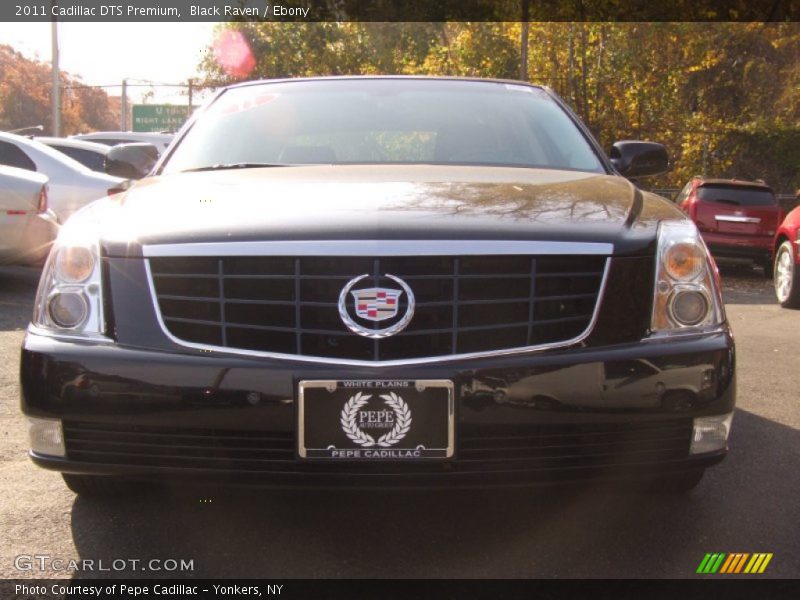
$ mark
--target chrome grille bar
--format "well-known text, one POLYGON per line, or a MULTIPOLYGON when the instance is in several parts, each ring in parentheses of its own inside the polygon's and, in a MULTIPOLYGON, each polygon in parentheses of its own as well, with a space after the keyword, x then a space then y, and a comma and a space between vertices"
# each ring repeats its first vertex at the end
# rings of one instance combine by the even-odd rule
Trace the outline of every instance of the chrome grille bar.
POLYGON ((462 256, 325 257, 297 256, 151 257, 145 263, 155 311, 163 331, 175 344, 207 351, 310 362, 378 366, 424 363, 512 354, 561 347, 579 343, 588 336, 597 318, 611 258, 594 255, 470 255, 462 256), (363 271, 361 261, 369 262, 377 286, 384 272, 395 272, 412 287, 417 298, 417 313, 408 329, 381 341, 364 339, 349 332, 339 320, 335 295, 346 281, 363 271), (343 273, 319 274, 329 267, 343 273))

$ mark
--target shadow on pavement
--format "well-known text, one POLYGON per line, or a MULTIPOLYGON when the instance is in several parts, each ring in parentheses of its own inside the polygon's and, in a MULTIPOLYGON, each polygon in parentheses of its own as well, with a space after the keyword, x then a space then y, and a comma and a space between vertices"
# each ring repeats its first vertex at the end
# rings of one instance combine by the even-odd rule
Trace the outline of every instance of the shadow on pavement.
MULTIPOLYGON (((414 578, 447 577, 692 577, 705 552, 775 552, 766 576, 796 577, 800 569, 800 507, 796 500, 800 495, 800 431, 741 410, 735 418, 729 459, 708 472, 698 488, 688 495, 659 495, 597 487, 431 492, 373 492, 345 491, 283 492, 245 488, 187 488, 113 502, 77 498, 72 509, 72 535, 80 557, 98 560, 166 558, 194 560, 194 572, 167 574, 176 577, 410 577, 414 578)), ((157 577, 162 574, 127 572, 118 575, 157 577)), ((77 577, 93 577, 101 574, 83 573, 77 577)))
POLYGON ((760 267, 755 268, 748 264, 740 264, 734 263, 726 264, 719 264, 719 269, 723 293, 724 304, 777 304, 773 286, 772 279, 765 277, 764 271, 760 267))
POLYGON ((41 270, 37 268, 21 267, 0 267, 0 331, 9 331, 25 329, 30 321, 37 287, 41 270))

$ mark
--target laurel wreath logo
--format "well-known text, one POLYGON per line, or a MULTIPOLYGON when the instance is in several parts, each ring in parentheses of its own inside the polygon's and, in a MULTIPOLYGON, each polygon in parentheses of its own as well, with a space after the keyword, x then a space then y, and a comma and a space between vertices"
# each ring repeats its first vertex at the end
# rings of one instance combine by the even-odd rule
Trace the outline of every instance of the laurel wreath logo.
POLYGON ((412 420, 410 409, 400 396, 393 392, 380 396, 388 407, 392 408, 396 417, 395 426, 388 432, 384 434, 376 441, 374 437, 363 431, 357 424, 358 411, 366 404, 372 396, 359 392, 348 400, 342 410, 340 421, 343 431, 352 442, 366 448, 375 446, 386 447, 392 446, 402 440, 409 431, 412 420))
POLYGON ((375 439, 370 435, 359 428, 356 422, 358 411, 367 403, 371 396, 359 392, 351 397, 345 405, 342 411, 340 421, 344 432, 351 441, 364 447, 370 447, 375 445, 375 439))
POLYGON ((393 392, 380 397, 385 400, 386 405, 394 410, 396 417, 396 422, 394 428, 379 438, 377 444, 382 447, 387 447, 395 444, 404 438, 410 428, 412 419, 409 407, 400 396, 393 392))

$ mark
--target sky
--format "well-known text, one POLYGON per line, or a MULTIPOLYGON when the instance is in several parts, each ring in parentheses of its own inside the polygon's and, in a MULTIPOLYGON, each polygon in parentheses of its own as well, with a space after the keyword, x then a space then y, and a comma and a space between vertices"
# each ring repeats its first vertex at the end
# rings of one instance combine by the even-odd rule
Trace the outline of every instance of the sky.
MULTIPOLYGON (((185 83, 188 79, 199 75, 197 67, 213 37, 214 23, 91 23, 70 22, 58 24, 59 32, 60 64, 62 70, 81 77, 86 84, 97 85, 121 84, 123 78, 147 80, 162 83, 185 83)), ((15 23, 1 22, 0 27, 0 44, 8 44, 27 57, 51 62, 51 23, 15 23)), ((152 90, 155 94, 150 103, 186 103, 186 97, 178 94, 174 88, 153 88, 149 87, 129 87, 130 102, 140 102, 142 96, 152 90)), ((121 87, 110 87, 105 90, 111 95, 119 95, 121 87)))

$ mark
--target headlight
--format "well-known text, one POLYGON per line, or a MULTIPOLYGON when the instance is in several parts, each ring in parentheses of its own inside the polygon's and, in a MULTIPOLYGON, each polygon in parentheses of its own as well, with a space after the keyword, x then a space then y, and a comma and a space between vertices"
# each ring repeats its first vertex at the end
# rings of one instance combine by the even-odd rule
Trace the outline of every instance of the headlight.
POLYGON ((662 260, 664 269, 667 275, 676 281, 691 281, 697 278, 705 264, 705 258, 703 250, 698 244, 680 241, 669 244, 665 249, 662 260))
POLYGON ((56 291, 52 295, 46 302, 49 317, 51 321, 59 327, 65 329, 75 329, 84 323, 89 314, 88 303, 83 294, 80 290, 66 290, 60 291, 56 291))
POLYGON ((81 283, 87 280, 93 273, 96 261, 93 253, 89 248, 80 246, 66 246, 58 249, 56 260, 56 268, 57 276, 63 281, 70 283, 81 283))
POLYGON ((77 243, 59 238, 53 248, 42 273, 34 309, 33 326, 45 331, 90 337, 102 335, 105 329, 104 322, 101 277, 101 267, 98 244, 77 243))
POLYGON ((659 227, 654 301, 651 328, 654 333, 687 333, 717 326, 724 322, 725 318, 716 267, 694 224, 689 221, 663 221, 659 227))

